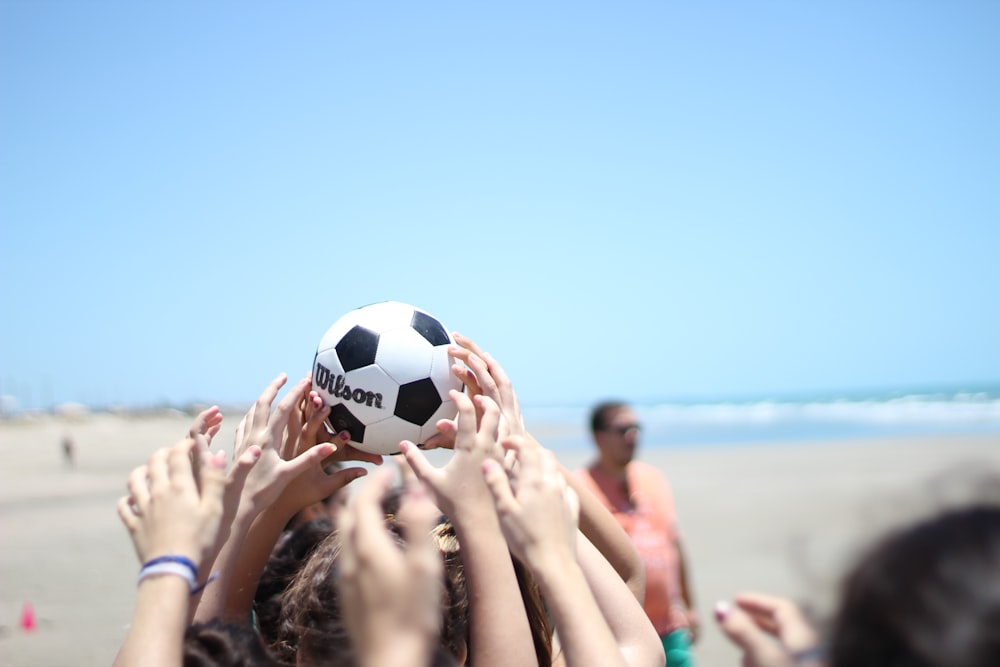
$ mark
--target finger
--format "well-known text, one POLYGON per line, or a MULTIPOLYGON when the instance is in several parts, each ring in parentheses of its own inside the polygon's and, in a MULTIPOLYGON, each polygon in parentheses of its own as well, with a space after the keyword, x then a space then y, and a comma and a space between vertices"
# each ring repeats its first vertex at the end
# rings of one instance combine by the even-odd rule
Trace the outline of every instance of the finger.
POLYGON ((269 427, 272 438, 276 441, 280 439, 287 426, 294 411, 305 395, 310 385, 309 378, 304 378, 297 382, 294 386, 282 400, 278 405, 273 414, 269 419, 269 427))
POLYGON ((189 439, 185 439, 173 447, 169 452, 167 460, 167 467, 171 484, 174 488, 192 492, 196 488, 191 458, 191 454, 197 447, 196 441, 189 439))
POLYGON ((514 452, 518 463, 517 472, 515 476, 518 484, 526 484, 535 483, 541 476, 541 450, 532 446, 526 438, 519 436, 510 436, 501 441, 501 445, 505 450, 514 452))
POLYGON ((423 449, 427 450, 439 448, 450 449, 454 449, 454 443, 457 430, 457 425, 455 420, 450 420, 442 419, 437 422, 435 426, 437 433, 427 438, 423 444, 423 449))
POLYGON ((315 466, 322 469, 324 459, 331 455, 336 450, 330 443, 324 443, 315 446, 304 452, 287 463, 288 467, 287 474, 291 480, 315 466))
POLYGON ((218 417, 218 422, 210 426, 205 434, 208 444, 210 445, 215 436, 218 434, 221 429, 222 422, 224 417, 220 414, 218 417))
POLYGON ((270 416, 270 407, 280 390, 287 381, 287 375, 282 373, 270 382, 257 400, 252 409, 254 414, 251 419, 248 413, 248 421, 251 431, 263 429, 267 426, 270 416))
POLYGON ((398 468, 400 474, 400 478, 404 489, 416 488, 417 487, 422 486, 416 475, 404 457, 395 457, 395 462, 398 468))
POLYGON ((222 501, 227 481, 224 468, 224 462, 220 463, 217 458, 206 459, 200 473, 201 483, 201 493, 200 504, 202 511, 214 515, 222 514, 222 501))
POLYGON ((737 606, 724 602, 716 604, 715 615, 719 626, 728 639, 743 651, 744 657, 744 664, 754 664, 781 667, 791 664, 784 652, 772 638, 757 626, 749 615, 737 606))
POLYGON ((393 469, 383 468, 374 472, 354 497, 355 536, 361 562, 364 563, 365 554, 383 553, 393 548, 391 540, 385 528, 384 515, 381 504, 383 497, 387 494, 393 483, 393 469))
POLYGON ((354 504, 350 503, 338 514, 336 534, 339 538, 341 548, 338 556, 339 578, 341 585, 354 579, 358 571, 355 534, 356 530, 355 509, 354 504))
POLYGON ((195 418, 189 430, 189 436, 193 438, 195 434, 207 435, 211 428, 216 427, 216 430, 222 419, 219 406, 211 406, 205 410, 201 411, 195 418))
POLYGON ((462 349, 477 355, 482 356, 482 349, 471 339, 458 332, 453 332, 453 338, 460 347, 462 349))
POLYGON ((459 364, 454 364, 451 368, 452 374, 464 384, 469 395, 476 395, 483 392, 474 373, 469 369, 459 364))
POLYGON ((455 403, 458 413, 456 420, 457 424, 455 449, 468 449, 472 446, 476 431, 477 421, 475 407, 470 397, 460 392, 452 390, 449 393, 450 399, 455 403))
POLYGON ((133 470, 129 477, 127 484, 129 495, 134 505, 141 511, 148 506, 150 497, 149 488, 148 465, 142 465, 133 470))
POLYGON ((474 374, 481 390, 481 393, 500 403, 500 397, 498 388, 485 361, 479 356, 475 354, 470 354, 466 363, 474 374))
POLYGON ((368 470, 364 468, 341 468, 330 474, 324 473, 327 479, 323 484, 321 490, 326 497, 330 496, 357 479, 368 475, 368 470))
POLYGON ((153 491, 166 487, 169 483, 169 473, 167 461, 172 448, 164 448, 156 451, 150 459, 148 465, 148 473, 150 489, 153 491))
POLYGON ((117 503, 117 511, 120 519, 130 533, 135 531, 139 524, 139 520, 134 511, 132 503, 132 499, 128 496, 122 496, 117 503))
POLYGON ((440 514, 431 499, 427 488, 417 482, 407 488, 403 496, 398 516, 403 536, 408 546, 406 553, 406 557, 410 572, 419 582, 430 584, 433 590, 439 589, 439 582, 443 569, 443 563, 431 533, 440 514))
POLYGON ((497 439, 501 417, 500 408, 494 400, 484 395, 473 397, 473 403, 478 407, 478 412, 481 416, 479 422, 478 433, 480 437, 491 441, 494 446, 497 439))
POLYGON ((356 448, 350 445, 342 445, 340 448, 340 455, 339 460, 344 461, 350 461, 365 462, 380 465, 383 463, 384 459, 382 455, 370 453, 356 448))
POLYGON ((301 438, 306 443, 315 443, 319 441, 318 435, 331 411, 331 406, 321 405, 318 409, 314 408, 307 408, 307 413, 308 417, 301 438))
POLYGON ((242 418, 237 427, 235 433, 235 438, 233 456, 235 458, 239 457, 244 450, 246 443, 244 438, 247 426, 248 419, 252 419, 253 407, 243 418, 242 418))
POLYGON ((787 648, 794 650, 801 650, 812 647, 817 641, 816 633, 800 607, 788 598, 753 592, 738 594, 735 599, 736 605, 751 616, 757 625, 780 638, 787 648))
POLYGON ((518 415, 520 414, 519 406, 516 395, 513 389, 511 381, 502 367, 490 354, 482 352, 478 354, 485 362, 489 370, 490 374, 498 389, 500 396, 500 404, 506 409, 511 409, 516 410, 518 415))
POLYGON ((254 445, 249 447, 234 463, 228 474, 228 485, 233 485, 237 488, 242 489, 247 477, 254 466, 260 458, 262 452, 259 446, 254 445))
POLYGON ((511 514, 516 513, 519 508, 519 504, 514 496, 506 474, 498 463, 490 458, 482 463, 482 469, 485 481, 494 501, 498 515, 511 514))
POLYGON ((414 443, 407 441, 400 442, 400 449, 403 456, 409 466, 418 479, 432 489, 436 489, 436 483, 439 479, 440 471, 430 464, 423 452, 418 449, 414 443))

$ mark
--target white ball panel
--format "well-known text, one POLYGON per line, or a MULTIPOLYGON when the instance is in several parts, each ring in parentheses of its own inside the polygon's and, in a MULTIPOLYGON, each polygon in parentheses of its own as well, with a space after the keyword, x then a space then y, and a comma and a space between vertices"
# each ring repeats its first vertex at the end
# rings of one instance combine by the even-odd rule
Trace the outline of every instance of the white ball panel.
POLYGON ((420 334, 410 327, 391 330, 381 335, 374 363, 380 367, 391 377, 399 383, 403 384, 425 378, 430 374, 432 365, 432 347, 420 334))
POLYGON ((429 376, 441 395, 442 399, 447 400, 449 390, 453 389, 462 392, 464 384, 451 372, 451 367, 455 361, 447 354, 448 346, 437 346, 432 349, 432 362, 429 376))
POLYGON ((408 327, 413 315, 414 308, 408 305, 392 301, 368 305, 352 312, 357 313, 355 322, 380 334, 398 328, 408 327))
POLYGON ((436 426, 437 422, 443 419, 454 419, 457 414, 457 407, 453 401, 446 399, 434 414, 421 429, 420 439, 413 441, 419 443, 427 442, 426 440, 437 433, 436 426))
POLYGON ((365 432, 365 443, 361 445, 354 445, 371 453, 386 455, 399 453, 399 441, 406 440, 420 442, 420 427, 398 418, 393 417, 367 426, 365 432))

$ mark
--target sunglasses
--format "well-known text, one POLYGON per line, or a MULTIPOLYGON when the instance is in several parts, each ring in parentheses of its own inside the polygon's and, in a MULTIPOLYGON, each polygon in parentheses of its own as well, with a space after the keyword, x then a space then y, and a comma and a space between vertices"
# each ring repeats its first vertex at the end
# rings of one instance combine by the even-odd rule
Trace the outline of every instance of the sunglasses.
POLYGON ((609 426, 602 429, 603 431, 615 433, 620 436, 623 437, 631 431, 641 432, 641 425, 636 423, 637 424, 631 424, 619 426, 609 426))

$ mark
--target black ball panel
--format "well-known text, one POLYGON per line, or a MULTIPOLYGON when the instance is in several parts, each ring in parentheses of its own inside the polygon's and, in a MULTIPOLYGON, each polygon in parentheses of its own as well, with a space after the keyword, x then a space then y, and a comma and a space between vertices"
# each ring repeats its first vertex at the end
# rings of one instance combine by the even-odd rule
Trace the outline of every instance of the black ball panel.
POLYGON ((338 357, 345 372, 349 372, 374 363, 379 341, 379 334, 361 326, 355 326, 342 337, 335 347, 338 357))
POLYGON ((400 386, 397 401, 394 412, 395 416, 422 427, 431 418, 443 402, 441 397, 434 383, 428 377, 417 381, 404 384, 400 386))
POLYGON ((444 345, 451 342, 448 333, 440 322, 434 318, 420 311, 415 311, 411 320, 411 327, 419 333, 433 346, 444 345))
POLYGON ((332 406, 328 421, 334 433, 338 433, 347 429, 351 436, 351 441, 358 443, 363 443, 365 434, 365 425, 352 414, 345 404, 339 403, 332 406))

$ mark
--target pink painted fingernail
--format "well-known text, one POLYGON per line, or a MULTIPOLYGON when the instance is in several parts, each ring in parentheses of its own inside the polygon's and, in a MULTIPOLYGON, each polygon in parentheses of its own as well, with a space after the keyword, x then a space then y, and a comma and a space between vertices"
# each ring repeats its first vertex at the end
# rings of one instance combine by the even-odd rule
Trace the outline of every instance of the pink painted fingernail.
POLYGON ((720 601, 716 603, 714 609, 714 613, 717 621, 722 622, 728 615, 731 610, 731 607, 729 603, 725 601, 720 601))
POLYGON ((350 440, 351 435, 349 431, 344 430, 344 431, 339 432, 338 436, 341 440, 348 441, 350 440))

